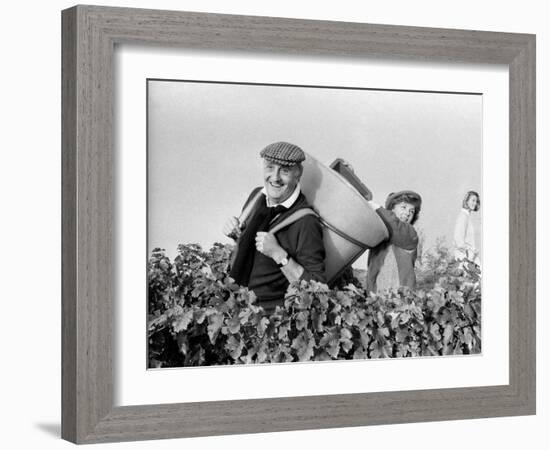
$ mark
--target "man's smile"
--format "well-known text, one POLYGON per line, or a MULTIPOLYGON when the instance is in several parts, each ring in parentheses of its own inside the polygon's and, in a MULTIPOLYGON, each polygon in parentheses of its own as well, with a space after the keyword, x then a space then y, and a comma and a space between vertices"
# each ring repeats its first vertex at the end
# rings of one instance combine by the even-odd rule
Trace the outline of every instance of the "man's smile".
POLYGON ((265 160, 264 163, 264 183, 270 202, 274 204, 278 204, 284 202, 292 193, 295 189, 299 181, 301 174, 301 166, 294 165, 292 166, 281 165, 273 162, 265 160))

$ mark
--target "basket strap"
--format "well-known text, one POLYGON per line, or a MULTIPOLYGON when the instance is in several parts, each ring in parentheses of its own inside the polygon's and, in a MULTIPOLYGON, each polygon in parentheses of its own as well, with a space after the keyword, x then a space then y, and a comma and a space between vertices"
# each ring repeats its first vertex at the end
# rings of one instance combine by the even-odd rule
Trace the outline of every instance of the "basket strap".
POLYGON ((301 218, 310 215, 314 215, 318 217, 318 214, 310 208, 303 208, 293 213, 279 223, 269 230, 269 233, 274 234, 295 222, 301 218))
POLYGON ((366 250, 370 249, 371 247, 356 239, 350 236, 346 233, 340 230, 334 226, 332 225, 321 217, 319 217, 321 224, 335 233, 346 240, 363 249, 366 250))
POLYGON ((308 215, 313 215, 317 216, 321 224, 335 233, 346 240, 363 249, 367 251, 370 247, 362 242, 350 236, 346 233, 340 230, 325 220, 317 213, 313 210, 309 208, 305 208, 297 211, 292 214, 268 231, 272 234, 274 234, 295 222, 301 218, 308 215))
POLYGON ((251 200, 250 200, 241 213, 238 219, 239 224, 240 228, 243 228, 246 221, 249 217, 255 208, 256 208, 258 201, 263 193, 261 189, 258 190, 258 191, 251 200))

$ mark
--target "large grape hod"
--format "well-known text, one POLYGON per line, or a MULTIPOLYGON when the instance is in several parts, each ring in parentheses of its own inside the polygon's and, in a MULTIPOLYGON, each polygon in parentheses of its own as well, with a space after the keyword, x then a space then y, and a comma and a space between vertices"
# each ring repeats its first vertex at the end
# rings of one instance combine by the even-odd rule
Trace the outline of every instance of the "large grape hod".
POLYGON ((375 246, 388 237, 388 231, 381 219, 368 203, 366 198, 342 175, 334 169, 326 166, 307 153, 304 163, 304 170, 301 180, 301 187, 302 191, 314 209, 319 214, 324 227, 324 241, 326 253, 326 276, 329 284, 368 249, 375 246))

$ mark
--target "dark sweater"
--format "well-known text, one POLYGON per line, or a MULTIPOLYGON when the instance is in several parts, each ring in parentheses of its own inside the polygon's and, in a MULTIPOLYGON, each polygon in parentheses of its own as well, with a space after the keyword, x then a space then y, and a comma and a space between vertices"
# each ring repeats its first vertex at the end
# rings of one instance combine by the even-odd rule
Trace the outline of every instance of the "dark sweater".
POLYGON ((418 236, 415 228, 411 225, 400 220, 393 212, 381 207, 376 210, 376 211, 385 224, 389 232, 389 238, 378 245, 369 251, 367 278, 367 288, 369 292, 375 292, 378 290, 377 279, 381 271, 388 262, 386 259, 392 257, 390 251, 394 255, 398 273, 398 285, 392 286, 396 288, 403 286, 409 287, 414 289, 416 286, 416 279, 414 270, 414 266, 417 256, 418 236))
MULTIPOLYGON (((316 216, 308 215, 299 219, 276 233, 276 237, 279 243, 292 259, 302 266, 304 270, 301 279, 306 280, 314 279, 325 283, 325 253, 322 227, 316 216)), ((248 286, 256 295, 260 302, 281 300, 281 305, 289 283, 281 269, 273 259, 255 250, 253 256, 254 262, 248 286)), ((300 193, 299 197, 289 209, 278 216, 271 224, 271 229, 297 210, 310 207, 304 195, 300 193)), ((251 200, 260 188, 256 188, 252 193, 247 202, 251 200)), ((262 196, 261 201, 265 201, 265 196, 262 196)))

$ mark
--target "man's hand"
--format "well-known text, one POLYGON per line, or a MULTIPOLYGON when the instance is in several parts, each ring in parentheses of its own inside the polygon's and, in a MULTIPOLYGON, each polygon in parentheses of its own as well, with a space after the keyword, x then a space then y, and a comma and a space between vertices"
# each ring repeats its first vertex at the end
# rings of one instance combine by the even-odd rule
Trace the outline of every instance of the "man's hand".
MULTIPOLYGON (((278 264, 286 257, 288 257, 287 252, 281 247, 273 234, 266 232, 258 232, 256 235, 256 247, 258 251, 271 258, 278 264)), ((303 267, 295 261, 290 258, 287 264, 281 268, 281 270, 290 283, 300 280, 304 271, 303 267)))
POLYGON ((266 232, 258 232, 256 235, 256 247, 258 251, 271 258, 275 260, 278 264, 283 258, 287 256, 286 252, 279 244, 277 240, 273 234, 266 232))
POLYGON ((230 217, 226 222, 224 225, 223 230, 223 234, 235 240, 237 240, 241 233, 241 229, 240 228, 238 219, 235 217, 230 217))

